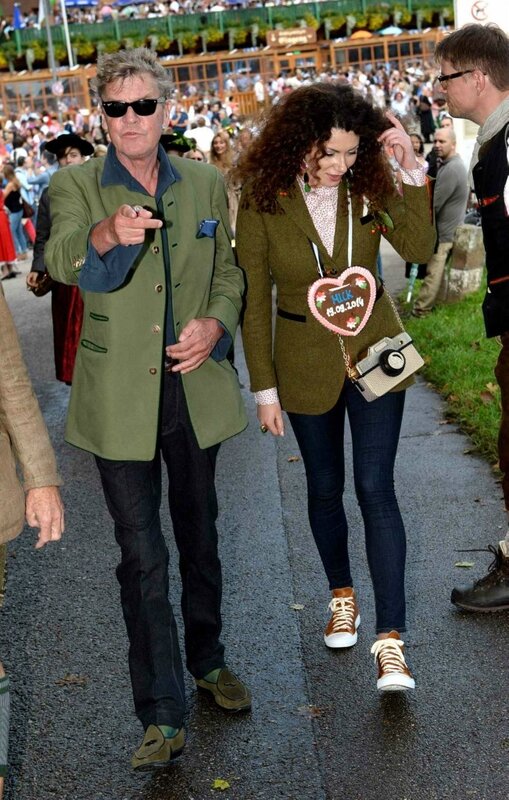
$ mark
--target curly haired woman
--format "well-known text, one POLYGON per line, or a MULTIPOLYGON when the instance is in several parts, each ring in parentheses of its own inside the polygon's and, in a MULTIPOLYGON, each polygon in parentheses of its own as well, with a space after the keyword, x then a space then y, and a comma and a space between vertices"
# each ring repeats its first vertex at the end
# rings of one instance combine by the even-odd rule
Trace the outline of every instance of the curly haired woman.
POLYGON ((371 650, 378 668, 377 688, 382 691, 413 689, 415 683, 405 660, 401 633, 405 631, 405 532, 393 486, 393 471, 407 387, 413 382, 411 376, 377 399, 369 403, 347 375, 346 363, 355 364, 370 345, 401 332, 399 320, 387 292, 376 277, 376 260, 382 233, 406 261, 424 262, 432 255, 435 238, 424 171, 417 163, 409 136, 394 116, 374 108, 348 85, 317 84, 297 89, 272 108, 259 133, 238 166, 238 179, 244 187, 237 223, 238 258, 247 275, 247 300, 243 329, 244 348, 262 432, 284 435, 283 409, 287 412, 306 467, 310 526, 333 594, 329 606, 331 615, 324 634, 325 644, 333 649, 356 645, 360 615, 348 555, 348 527, 343 504, 344 474, 344 421, 347 413, 351 429, 355 490, 364 521, 367 554, 375 597, 377 638, 371 650), (363 267, 372 288, 372 310, 359 335, 342 335, 344 356, 337 336, 318 321, 307 302, 308 288, 321 276, 342 279, 342 272, 355 264, 363 267), (384 149, 393 153, 403 173, 402 196, 396 190, 384 149), (274 338, 272 332, 272 283, 277 287, 277 311, 274 338))

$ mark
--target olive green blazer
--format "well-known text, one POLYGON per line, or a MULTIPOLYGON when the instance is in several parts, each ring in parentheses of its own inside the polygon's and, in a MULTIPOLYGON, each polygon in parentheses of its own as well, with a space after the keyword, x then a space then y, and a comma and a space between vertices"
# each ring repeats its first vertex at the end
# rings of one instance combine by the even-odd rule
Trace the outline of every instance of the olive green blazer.
MULTIPOLYGON (((244 189, 237 221, 236 240, 239 262, 245 272, 247 281, 246 305, 243 323, 243 339, 252 392, 277 387, 282 405, 287 411, 312 414, 324 413, 335 405, 344 382, 346 370, 337 335, 323 327, 312 315, 307 304, 307 289, 320 276, 310 242, 317 243, 325 270, 336 269, 339 275, 348 267, 348 209, 345 183, 339 186, 338 208, 333 255, 329 256, 316 231, 300 189, 278 195, 278 213, 270 214, 257 211, 249 196, 249 188, 244 189), (273 330, 272 307, 272 286, 276 287, 278 312, 273 330)), ((404 186, 402 195, 389 198, 385 207, 395 227, 384 234, 405 261, 426 263, 432 256, 436 237, 427 187, 404 186)), ((396 335, 400 328, 388 296, 386 291, 375 304, 368 323, 358 336, 344 338, 352 363, 372 344, 384 337, 396 335)), ((363 266, 376 275, 376 261, 380 243, 380 233, 367 218, 362 203, 353 199, 352 204, 352 266, 363 266)), ((397 386, 402 389, 412 383, 410 379, 397 386)))
MULTIPOLYGON (((167 296, 161 231, 148 232, 141 252, 120 288, 105 293, 83 291, 84 319, 74 372, 65 438, 74 445, 112 460, 152 460, 156 449, 163 368, 165 312, 167 296)), ((169 158, 181 178, 170 185, 163 196, 165 226, 168 234, 171 270, 171 296, 175 338, 191 319, 207 316, 217 318, 234 338, 245 282, 232 254, 226 197, 222 178, 215 168, 188 160, 169 158), (201 220, 220 220, 214 236, 196 237, 201 220)), ((76 283, 86 256, 90 229, 94 224, 115 212, 122 203, 137 204, 157 210, 155 199, 119 185, 100 185, 104 159, 93 159, 81 166, 62 169, 53 175, 49 190, 52 222, 51 236, 46 246, 45 259, 51 276, 65 283, 76 283)), ((200 447, 207 448, 243 430, 247 424, 236 372, 227 360, 216 362, 210 357, 197 370, 182 376, 190 417, 200 447)))

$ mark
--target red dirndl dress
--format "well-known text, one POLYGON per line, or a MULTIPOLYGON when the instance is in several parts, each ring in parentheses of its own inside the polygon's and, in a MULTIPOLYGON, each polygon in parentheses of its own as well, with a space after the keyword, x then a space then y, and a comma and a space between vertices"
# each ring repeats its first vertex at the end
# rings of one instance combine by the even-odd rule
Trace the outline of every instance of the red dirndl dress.
POLYGON ((10 224, 6 213, 4 209, 4 198, 3 193, 0 189, 0 263, 10 263, 16 261, 16 253, 11 231, 10 224))

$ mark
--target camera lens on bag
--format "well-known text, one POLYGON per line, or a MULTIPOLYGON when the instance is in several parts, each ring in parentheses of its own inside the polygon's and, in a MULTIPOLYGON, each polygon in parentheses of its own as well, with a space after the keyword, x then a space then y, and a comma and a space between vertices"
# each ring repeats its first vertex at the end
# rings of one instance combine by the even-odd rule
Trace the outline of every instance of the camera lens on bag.
POLYGON ((405 355, 397 350, 387 349, 382 352, 380 356, 380 366, 383 372, 389 376, 397 376, 404 370, 406 363, 405 355))

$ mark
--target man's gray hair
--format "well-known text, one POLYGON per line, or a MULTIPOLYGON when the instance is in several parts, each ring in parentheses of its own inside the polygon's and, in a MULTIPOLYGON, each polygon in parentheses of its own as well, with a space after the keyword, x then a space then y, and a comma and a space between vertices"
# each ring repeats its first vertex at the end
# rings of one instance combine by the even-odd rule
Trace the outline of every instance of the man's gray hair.
POLYGON ((172 82, 169 74, 159 62, 156 54, 147 48, 141 47, 139 48, 122 50, 116 53, 100 55, 98 59, 96 76, 91 83, 92 91, 102 98, 108 85, 117 81, 122 82, 128 78, 135 77, 148 74, 154 78, 157 84, 160 97, 169 98, 172 91, 172 82))

